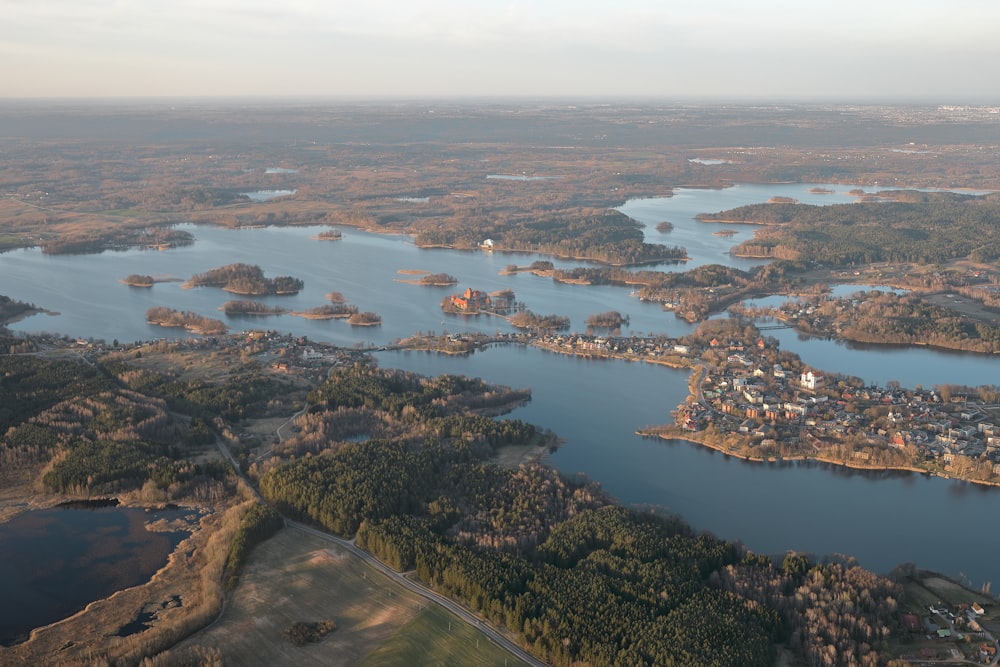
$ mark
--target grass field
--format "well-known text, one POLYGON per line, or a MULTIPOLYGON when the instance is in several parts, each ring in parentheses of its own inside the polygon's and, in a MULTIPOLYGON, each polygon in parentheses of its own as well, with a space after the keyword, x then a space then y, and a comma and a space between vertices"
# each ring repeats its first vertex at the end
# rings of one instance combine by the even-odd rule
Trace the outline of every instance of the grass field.
POLYGON ((505 665, 522 664, 488 641, 481 633, 424 599, 404 589, 330 543, 287 527, 253 551, 238 585, 227 601, 225 610, 220 619, 181 644, 219 648, 226 664, 256 667, 283 665, 505 665), (317 643, 296 647, 281 638, 283 629, 297 621, 313 622, 328 619, 336 621, 337 629, 317 643), (480 651, 474 650, 478 639, 480 651))
POLYGON ((459 665, 466 667, 483 667, 524 665, 521 661, 488 640, 473 627, 460 621, 448 611, 437 605, 431 605, 405 625, 378 649, 368 655, 359 663, 361 667, 409 667, 415 665, 422 665, 427 667, 459 665))

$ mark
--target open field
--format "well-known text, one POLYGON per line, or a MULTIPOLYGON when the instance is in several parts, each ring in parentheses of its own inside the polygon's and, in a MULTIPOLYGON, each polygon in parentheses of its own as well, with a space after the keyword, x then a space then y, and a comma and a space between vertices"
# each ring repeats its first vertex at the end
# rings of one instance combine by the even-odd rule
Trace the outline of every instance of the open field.
POLYGON ((361 667, 410 667, 414 665, 439 666, 461 665, 467 667, 506 665, 524 665, 521 661, 489 641, 473 627, 460 621, 441 606, 431 605, 416 616, 379 648, 366 656, 361 663, 361 667))
POLYGON ((219 620, 182 643, 179 648, 195 645, 219 648, 226 664, 267 667, 278 665, 431 664, 422 660, 425 650, 448 665, 503 664, 505 655, 511 664, 518 664, 513 658, 493 645, 474 628, 406 590, 329 543, 292 529, 285 529, 255 549, 219 620), (296 621, 313 622, 328 619, 336 621, 337 629, 317 643, 296 647, 282 638, 282 631, 296 621), (465 656, 478 637, 483 656, 499 656, 492 662, 470 662, 465 656), (386 659, 365 657, 384 645, 386 659), (452 633, 447 632, 449 619, 452 623, 452 633))

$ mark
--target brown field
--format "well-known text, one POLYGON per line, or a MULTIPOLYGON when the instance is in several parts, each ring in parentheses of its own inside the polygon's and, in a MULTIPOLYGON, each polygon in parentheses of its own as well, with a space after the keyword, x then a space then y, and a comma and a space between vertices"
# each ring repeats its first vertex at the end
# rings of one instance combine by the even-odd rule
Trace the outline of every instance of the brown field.
MULTIPOLYGON (((219 648, 225 664, 267 667, 278 665, 354 665, 396 637, 395 644, 408 642, 410 633, 402 631, 431 604, 396 584, 332 544, 293 529, 287 528, 255 549, 219 620, 181 643, 177 648, 186 649, 194 645, 219 648), (282 630, 296 621, 312 622, 333 619, 338 628, 317 643, 296 647, 282 638, 282 630)), ((459 625, 472 630, 452 616, 456 632, 459 625)), ((484 651, 489 642, 480 635, 484 651)), ((418 658, 408 664, 420 664, 418 658)), ((455 634, 466 640, 465 634, 455 634)))

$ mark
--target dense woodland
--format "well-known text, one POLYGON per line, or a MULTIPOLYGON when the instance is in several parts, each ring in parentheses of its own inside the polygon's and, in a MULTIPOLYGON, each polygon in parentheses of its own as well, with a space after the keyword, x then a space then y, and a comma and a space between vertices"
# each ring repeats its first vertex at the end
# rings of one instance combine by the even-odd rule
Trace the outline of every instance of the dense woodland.
POLYGON ((54 491, 86 495, 115 493, 143 488, 146 483, 172 497, 188 494, 215 497, 222 492, 221 481, 230 475, 224 466, 192 463, 185 458, 187 450, 213 442, 215 437, 204 419, 185 420, 172 415, 165 400, 128 389, 103 372, 76 361, 48 361, 30 357, 2 357, 0 363, 4 380, 0 387, 0 455, 4 476, 11 480, 39 474, 44 485, 54 491))
POLYGON ((967 258, 974 262, 989 263, 1000 257, 1000 200, 995 196, 979 196, 948 193, 901 193, 903 201, 893 201, 815 206, 792 203, 775 203, 747 206, 700 217, 706 221, 739 221, 760 223, 768 226, 756 232, 754 238, 739 245, 733 252, 739 255, 809 260, 831 266, 846 266, 884 262, 934 264, 967 258))
POLYGON ((484 401, 497 407, 511 398, 505 390, 491 389, 479 382, 452 376, 431 378, 359 365, 338 370, 309 397, 310 408, 297 422, 299 433, 276 452, 284 456, 254 467, 262 493, 284 513, 349 537, 399 570, 413 570, 425 584, 461 600, 493 622, 505 626, 538 656, 556 665, 578 661, 599 665, 772 665, 774 641, 789 641, 815 664, 874 664, 896 627, 895 606, 899 591, 893 584, 859 568, 817 563, 793 554, 780 566, 727 542, 695 533, 678 519, 615 506, 600 490, 582 481, 564 480, 554 471, 536 464, 504 469, 488 461, 496 447, 531 439, 535 429, 514 422, 476 419, 467 409, 484 401), (838 663, 828 662, 832 656, 853 656, 838 663), (376 435, 360 442, 355 436, 363 432, 376 435), (861 600, 855 608, 844 601, 861 600))

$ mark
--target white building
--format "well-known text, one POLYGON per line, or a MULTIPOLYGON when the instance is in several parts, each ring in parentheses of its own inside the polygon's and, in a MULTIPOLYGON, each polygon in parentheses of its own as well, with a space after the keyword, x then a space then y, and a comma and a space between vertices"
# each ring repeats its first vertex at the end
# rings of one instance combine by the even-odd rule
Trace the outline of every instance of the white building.
POLYGON ((824 385, 824 378, 822 375, 814 374, 811 370, 801 374, 800 381, 801 386, 807 389, 814 390, 824 385))

